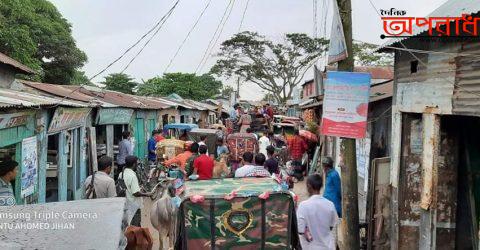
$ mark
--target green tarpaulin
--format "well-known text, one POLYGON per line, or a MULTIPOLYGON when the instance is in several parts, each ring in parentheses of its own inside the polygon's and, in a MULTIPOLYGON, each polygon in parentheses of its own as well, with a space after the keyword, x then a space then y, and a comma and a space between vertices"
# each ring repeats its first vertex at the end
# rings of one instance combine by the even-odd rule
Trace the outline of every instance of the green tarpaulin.
POLYGON ((299 245, 293 196, 287 191, 282 191, 280 185, 274 180, 270 178, 226 178, 214 180, 186 182, 186 197, 181 204, 179 216, 179 230, 176 249, 290 249, 298 249, 299 245), (194 195, 204 196, 205 201, 194 203, 189 199, 194 195), (232 199, 225 199, 226 195, 231 194, 234 190, 237 195, 232 199), (268 198, 262 199, 258 196, 266 192, 270 194, 268 198))

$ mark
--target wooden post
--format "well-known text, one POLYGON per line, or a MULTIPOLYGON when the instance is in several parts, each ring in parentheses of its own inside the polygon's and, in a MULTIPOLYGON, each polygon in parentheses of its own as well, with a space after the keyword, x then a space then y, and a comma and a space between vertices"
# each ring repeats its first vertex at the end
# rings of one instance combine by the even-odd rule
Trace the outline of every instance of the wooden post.
POLYGON ((391 158, 390 183, 392 190, 391 205, 390 203, 391 209, 390 230, 390 235, 391 249, 394 250, 398 249, 399 229, 399 202, 398 204, 399 196, 399 184, 401 152, 402 134, 402 114, 395 105, 392 108, 392 135, 391 158))
POLYGON ((24 200, 22 196, 21 195, 21 183, 22 163, 22 141, 21 141, 14 146, 16 146, 15 151, 15 159, 19 164, 15 181, 15 187, 14 193, 15 191, 16 204, 19 205, 24 204, 24 200))
MULTIPOLYGON (((359 249, 360 244, 359 229, 358 195, 356 153, 356 144, 354 139, 345 139, 340 140, 342 141, 341 148, 344 164, 341 168, 342 186, 342 216, 341 231, 343 240, 341 248, 345 249, 359 249)), ((352 33, 351 0, 337 0, 340 15, 344 31, 345 40, 348 54, 348 57, 338 63, 338 71, 354 71, 354 63, 352 45, 352 33)))
MULTIPOLYGON (((114 148, 113 150, 114 144, 114 125, 106 125, 106 150, 107 156, 112 157, 112 159, 113 161, 114 153, 114 148)), ((109 176, 113 177, 114 173, 114 171, 113 168, 109 176)), ((114 163, 112 160, 112 165, 112 167, 114 163)))
POLYGON ((42 131, 37 135, 38 145, 38 202, 39 204, 45 203, 46 199, 46 171, 47 165, 48 145, 47 124, 48 116, 48 112, 42 112, 41 117, 41 124, 36 124, 43 127, 42 131))
POLYGON ((423 168, 422 175, 423 183, 422 181, 421 199, 420 206, 422 209, 420 219, 420 232, 419 249, 436 249, 436 207, 432 202, 433 198, 438 177, 437 165, 437 160, 439 152, 440 130, 440 116, 433 114, 423 114, 423 137, 422 168, 423 168))
POLYGON ((67 149, 66 132, 67 131, 63 131, 59 133, 58 144, 58 154, 57 169, 58 191, 58 201, 67 201, 67 194, 68 190, 67 187, 68 175, 67 170, 68 172, 67 163, 67 156, 68 158, 66 147, 67 149))
POLYGON ((88 174, 87 175, 94 172, 98 170, 98 164, 97 160, 98 156, 97 155, 96 136, 96 128, 94 127, 88 127, 88 131, 87 129, 88 134, 90 155, 90 161, 91 167, 88 174))
POLYGON ((80 157, 79 161, 80 175, 80 181, 82 193, 83 193, 84 189, 84 185, 83 184, 86 179, 87 175, 86 158, 86 150, 87 146, 86 139, 86 128, 81 126, 79 135, 80 153, 79 151, 80 157))

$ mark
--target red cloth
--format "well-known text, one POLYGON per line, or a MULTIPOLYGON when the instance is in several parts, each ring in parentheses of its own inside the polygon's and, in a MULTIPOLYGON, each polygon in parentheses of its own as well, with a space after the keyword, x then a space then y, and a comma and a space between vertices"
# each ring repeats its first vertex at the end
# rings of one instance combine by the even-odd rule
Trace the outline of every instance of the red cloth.
POLYGON ((272 119, 273 119, 274 113, 273 108, 269 106, 266 111, 267 115, 272 119))
POLYGON ((302 137, 301 137, 297 135, 288 140, 288 147, 290 151, 290 155, 292 160, 301 160, 304 154, 308 148, 307 144, 302 137))
POLYGON ((159 142, 165 139, 163 136, 158 134, 159 135, 156 135, 154 139, 155 139, 156 142, 159 142))
POLYGON ((212 178, 213 171, 214 165, 214 160, 208 156, 204 154, 203 154, 196 158, 193 163, 194 169, 198 170, 197 171, 198 176, 199 174, 199 180, 208 180, 212 178))

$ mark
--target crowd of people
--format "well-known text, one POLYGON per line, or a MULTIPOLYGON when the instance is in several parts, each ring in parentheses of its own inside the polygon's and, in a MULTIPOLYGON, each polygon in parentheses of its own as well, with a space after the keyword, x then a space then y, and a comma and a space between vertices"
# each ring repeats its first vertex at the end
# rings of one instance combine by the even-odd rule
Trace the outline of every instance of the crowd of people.
MULTIPOLYGON (((322 158, 323 175, 314 174, 307 177, 306 185, 310 198, 301 202, 297 209, 298 229, 304 249, 334 249, 335 243, 334 237, 338 218, 342 218, 340 176, 333 166, 333 160, 328 157, 322 158), (323 194, 319 193, 323 187, 323 194)), ((116 159, 117 171, 112 179, 113 159, 107 156, 103 156, 98 159, 98 171, 87 177, 84 183, 87 199, 116 197, 121 196, 137 204, 139 208, 132 220, 131 225, 140 226, 141 222, 141 211, 143 204, 141 197, 152 196, 141 188, 136 172, 139 160, 133 153, 133 147, 130 132, 124 131, 119 146, 119 150, 116 159)), ((269 177, 280 172, 280 167, 276 157, 276 150, 273 138, 273 133, 266 130, 258 136, 251 129, 251 116, 242 111, 241 107, 236 107, 236 114, 241 132, 255 134, 258 144, 258 152, 244 152, 238 168, 232 170, 230 177, 236 178, 257 177, 269 177)), ((188 179, 208 180, 213 178, 215 160, 230 153, 230 151, 223 138, 217 138, 214 152, 208 152, 207 136, 201 136, 197 142, 187 141, 183 152, 170 159, 165 159, 161 163, 166 166, 177 166, 188 179)), ((18 163, 12 160, 4 160, 0 164, 0 205, 15 205, 15 197, 11 183, 17 175, 18 163)), ((294 135, 289 138, 286 144, 290 160, 294 169, 294 176, 300 180, 307 174, 302 158, 309 148, 305 140, 299 134, 296 129, 294 135)), ((153 130, 148 143, 148 153, 147 160, 152 164, 158 163, 158 159, 156 147, 158 142, 165 139, 159 130, 153 130)), ((273 115, 270 107, 267 106, 261 110, 254 111, 263 115, 268 122, 273 115)))

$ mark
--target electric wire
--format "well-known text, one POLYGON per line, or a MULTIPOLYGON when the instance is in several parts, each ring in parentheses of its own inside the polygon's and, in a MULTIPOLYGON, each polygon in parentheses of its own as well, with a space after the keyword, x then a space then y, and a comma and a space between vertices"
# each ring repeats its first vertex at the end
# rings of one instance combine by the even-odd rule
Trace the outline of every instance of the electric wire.
POLYGON ((190 36, 191 34, 194 30, 210 5, 212 1, 213 0, 209 0, 200 14, 193 25, 184 39, 180 45, 177 49, 174 55, 170 60, 164 71, 164 75, 165 74, 173 63, 180 51, 183 47, 190 36))
POLYGON ((233 1, 234 0, 230 0, 224 11, 223 15, 218 25, 217 26, 215 31, 204 53, 199 64, 197 66, 195 70, 195 73, 197 73, 203 61, 207 55, 208 52, 211 45, 215 39, 215 37, 223 21, 228 13, 228 11, 233 1))
POLYGON ((162 23, 159 25, 157 29, 153 34, 145 43, 142 47, 137 53, 129 62, 124 68, 121 72, 121 73, 125 72, 128 68, 143 51, 145 48, 152 40, 158 33, 171 15, 174 11, 180 1, 181 0, 177 0, 173 6, 171 8, 166 14, 163 19, 162 23))
POLYGON ((225 26, 228 21, 234 7, 235 1, 236 0, 232 0, 232 4, 230 9, 218 33, 217 37, 212 45, 208 54, 199 70, 200 71, 202 71, 203 68, 206 64, 208 60, 211 56, 214 49, 217 43, 220 38, 225 26))
POLYGON ((238 31, 237 33, 240 33, 242 28, 243 24, 246 14, 249 4, 250 0, 247 0, 242 16, 238 31))

